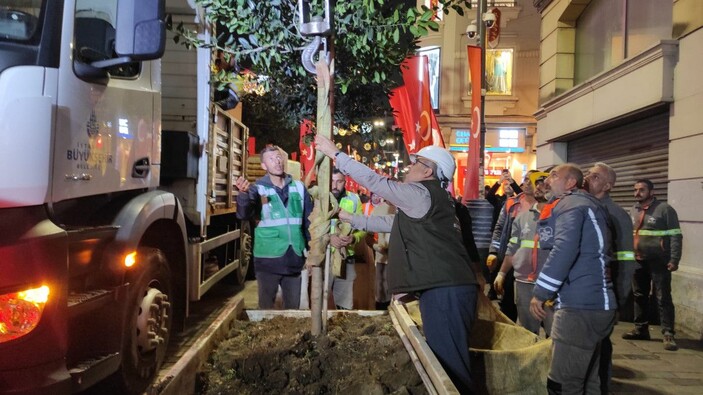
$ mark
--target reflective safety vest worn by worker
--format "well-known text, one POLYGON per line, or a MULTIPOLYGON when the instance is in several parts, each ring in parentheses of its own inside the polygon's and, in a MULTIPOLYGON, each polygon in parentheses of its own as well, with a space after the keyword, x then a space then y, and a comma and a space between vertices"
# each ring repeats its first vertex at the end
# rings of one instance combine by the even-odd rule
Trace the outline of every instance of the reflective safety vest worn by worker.
POLYGON ((284 255, 290 245, 296 254, 301 256, 305 246, 305 241, 302 229, 303 217, 303 207, 304 185, 299 181, 294 180, 288 186, 289 190, 288 195, 287 206, 283 204, 280 197, 274 188, 257 185, 257 189, 262 200, 260 220, 255 230, 254 247, 254 256, 258 258, 276 258, 284 255))
POLYGON ((682 235, 676 211, 669 205, 654 198, 650 204, 646 206, 636 204, 630 212, 634 229, 634 247, 636 258, 640 260, 665 260, 678 264, 681 258, 682 244, 682 235))
MULTIPOLYGON (((339 204, 340 209, 352 214, 358 215, 362 214, 361 207, 362 209, 361 202, 359 196, 352 192, 346 191, 345 195, 340 199, 339 204)), ((347 248, 347 256, 349 257, 354 255, 354 248, 356 243, 351 243, 347 248)), ((336 219, 332 219, 331 224, 331 230, 336 226, 336 219)), ((356 234, 358 231, 354 233, 356 234)))

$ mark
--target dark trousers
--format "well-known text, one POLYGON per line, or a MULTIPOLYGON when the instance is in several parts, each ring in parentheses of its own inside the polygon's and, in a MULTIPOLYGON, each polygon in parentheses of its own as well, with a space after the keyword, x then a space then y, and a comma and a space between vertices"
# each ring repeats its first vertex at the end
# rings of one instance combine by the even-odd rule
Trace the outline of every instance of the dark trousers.
POLYGON ((601 343, 601 348, 599 372, 601 394, 605 395, 609 394, 609 390, 610 382, 612 375, 612 356, 613 348, 610 336, 606 336, 601 343))
POLYGON ((594 394, 600 392, 600 382, 598 372, 602 341, 612 332, 615 321, 615 311, 560 309, 555 312, 552 333, 553 344, 552 353, 552 359, 548 376, 547 389, 549 394, 594 394))
POLYGON ((475 317, 478 287, 474 285, 443 287, 426 290, 421 293, 419 301, 424 333, 429 346, 461 394, 473 394, 474 388, 470 371, 469 346, 469 333, 475 317))
POLYGON ((518 311, 517 306, 515 302, 515 297, 514 286, 515 282, 514 271, 512 268, 506 275, 505 277, 503 286, 504 292, 499 303, 501 312, 504 314, 514 322, 517 322, 518 316, 518 311))
POLYGON ((298 309, 300 304, 301 284, 301 279, 300 274, 292 275, 285 275, 269 273, 268 272, 256 271, 256 276, 258 289, 259 309, 273 309, 279 285, 282 291, 283 309, 298 309))
POLYGON ((657 302, 660 316, 662 333, 674 335, 675 333, 674 327, 675 311, 671 295, 671 272, 666 268, 667 264, 666 260, 638 260, 641 267, 635 271, 633 282, 634 310, 634 322, 637 328, 641 330, 646 330, 649 323, 649 295, 651 291, 651 283, 653 283, 655 288, 655 295, 657 302))

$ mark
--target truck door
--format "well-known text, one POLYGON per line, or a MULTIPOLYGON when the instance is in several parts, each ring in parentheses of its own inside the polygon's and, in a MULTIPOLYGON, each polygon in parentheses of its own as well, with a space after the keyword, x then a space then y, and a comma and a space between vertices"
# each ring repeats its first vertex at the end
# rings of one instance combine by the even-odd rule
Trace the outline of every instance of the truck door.
POLYGON ((52 202, 112 192, 152 187, 158 184, 158 172, 153 166, 160 127, 160 104, 158 86, 152 87, 152 72, 159 72, 157 63, 153 71, 151 62, 134 62, 117 66, 104 70, 89 66, 93 62, 115 58, 115 31, 118 0, 75 0, 66 2, 59 79, 52 190, 52 202))

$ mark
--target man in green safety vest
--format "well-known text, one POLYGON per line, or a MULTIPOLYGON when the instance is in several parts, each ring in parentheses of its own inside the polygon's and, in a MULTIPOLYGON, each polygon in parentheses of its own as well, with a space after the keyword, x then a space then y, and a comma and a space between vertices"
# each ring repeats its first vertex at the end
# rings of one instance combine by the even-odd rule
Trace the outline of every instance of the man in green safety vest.
POLYGON ((669 205, 656 199, 653 193, 654 185, 649 179, 639 179, 634 186, 634 196, 637 201, 630 213, 634 229, 634 247, 635 257, 641 266, 635 272, 632 284, 635 304, 634 324, 636 328, 622 335, 624 339, 639 340, 648 340, 650 336, 648 329, 648 302, 652 281, 655 287, 655 294, 659 309, 664 348, 670 351, 678 350, 674 337, 675 311, 671 295, 671 272, 677 271, 682 251, 682 235, 676 211, 669 205))
POLYGON ((258 222, 255 229, 253 255, 258 289, 259 309, 273 309, 279 286, 282 292, 283 305, 284 309, 299 309, 301 286, 301 274, 305 261, 303 254, 310 239, 308 218, 312 210, 312 201, 303 183, 292 179, 291 175, 285 173, 286 160, 277 146, 268 146, 260 152, 261 166, 267 173, 252 185, 241 176, 236 180, 235 185, 240 192, 237 196, 237 217, 245 221, 255 217, 258 222))
MULTIPOLYGON (((347 257, 344 263, 345 267, 345 275, 342 277, 336 277, 332 276, 330 281, 335 304, 338 309, 350 310, 353 309, 353 285, 356 277, 354 249, 355 245, 365 237, 365 231, 355 230, 351 235, 340 235, 332 234, 330 237, 330 243, 333 248, 347 248, 347 257)), ((339 203, 340 209, 349 213, 358 215, 363 214, 363 207, 360 198, 357 194, 346 190, 346 177, 337 168, 333 168, 332 176, 331 191, 339 203)), ((336 219, 332 219, 332 225, 334 229, 336 219)))

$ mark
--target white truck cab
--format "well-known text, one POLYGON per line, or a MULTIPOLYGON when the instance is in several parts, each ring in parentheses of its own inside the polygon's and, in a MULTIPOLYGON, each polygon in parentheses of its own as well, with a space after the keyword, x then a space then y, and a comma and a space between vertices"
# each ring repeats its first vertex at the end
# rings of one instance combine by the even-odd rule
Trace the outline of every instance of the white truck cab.
MULTIPOLYGON (((189 51, 166 42, 165 0, 0 0, 0 163, 4 168, 0 180, 0 354, 13 358, 0 358, 0 380, 2 393, 74 393, 110 376, 127 393, 141 393, 148 385, 164 359, 170 333, 182 324, 190 301, 198 300, 213 284, 227 277, 242 281, 249 267, 251 245, 250 224, 236 220, 236 176, 245 175, 248 129, 229 112, 212 104, 209 77, 209 50, 189 51), (168 59, 168 71, 160 59, 168 59)), ((196 18, 196 12, 182 0, 175 0, 168 6, 183 12, 182 18, 196 18)))

